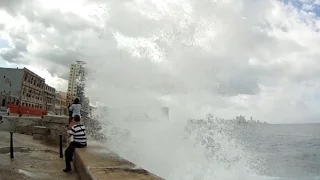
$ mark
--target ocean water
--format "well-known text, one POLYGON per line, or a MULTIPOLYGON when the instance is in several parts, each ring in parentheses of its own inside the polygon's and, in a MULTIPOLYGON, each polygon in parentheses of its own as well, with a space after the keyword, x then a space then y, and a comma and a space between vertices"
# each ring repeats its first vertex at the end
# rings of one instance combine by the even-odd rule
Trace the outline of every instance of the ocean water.
POLYGON ((260 124, 254 125, 244 126, 238 129, 239 133, 237 138, 242 140, 245 151, 253 156, 253 161, 257 162, 252 164, 252 169, 256 169, 259 174, 271 177, 280 177, 290 179, 320 179, 320 124, 308 124, 276 125, 271 125, 260 124))
POLYGON ((146 169, 157 175, 169 180, 313 180, 320 179, 320 124, 271 125, 267 124, 233 124, 221 122, 211 122, 205 121, 201 123, 158 121, 139 121, 135 119, 129 122, 127 118, 126 121, 119 121, 108 122, 108 128, 104 127, 108 140, 107 147, 137 164, 138 166, 146 169))

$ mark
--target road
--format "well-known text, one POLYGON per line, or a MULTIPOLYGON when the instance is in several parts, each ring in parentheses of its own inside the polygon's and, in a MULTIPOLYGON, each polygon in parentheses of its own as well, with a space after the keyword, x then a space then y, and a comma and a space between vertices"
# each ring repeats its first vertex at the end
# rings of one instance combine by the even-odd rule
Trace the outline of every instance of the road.
POLYGON ((41 141, 32 140, 32 136, 30 136, 19 134, 14 134, 14 147, 15 151, 13 160, 10 159, 9 147, 10 137, 10 132, 0 131, 0 180, 19 180, 23 179, 28 180, 33 180, 37 179, 44 180, 78 180, 78 176, 76 172, 69 173, 65 173, 61 171, 64 169, 64 160, 59 157, 59 146, 51 146, 47 145, 41 141))

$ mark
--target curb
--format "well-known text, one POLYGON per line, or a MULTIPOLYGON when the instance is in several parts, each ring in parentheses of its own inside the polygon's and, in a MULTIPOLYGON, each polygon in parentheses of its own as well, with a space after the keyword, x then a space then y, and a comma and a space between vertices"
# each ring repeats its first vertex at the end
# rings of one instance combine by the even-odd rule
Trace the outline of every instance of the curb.
POLYGON ((78 149, 75 149, 74 160, 74 162, 73 162, 75 170, 78 172, 79 176, 80 179, 83 180, 96 180, 98 179, 94 177, 94 176, 90 170, 91 169, 90 166, 85 166, 85 165, 79 154, 78 149))

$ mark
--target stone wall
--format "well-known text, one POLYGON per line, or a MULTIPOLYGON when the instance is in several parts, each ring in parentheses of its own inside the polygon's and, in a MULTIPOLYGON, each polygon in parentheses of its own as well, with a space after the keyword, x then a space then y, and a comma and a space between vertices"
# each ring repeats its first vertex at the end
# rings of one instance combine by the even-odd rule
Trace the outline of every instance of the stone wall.
POLYGON ((10 116, 6 116, 4 117, 3 118, 3 122, 4 123, 0 124, 0 130, 7 131, 11 131, 15 133, 25 134, 30 135, 32 135, 32 130, 33 126, 42 126, 42 119, 39 117, 24 117, 10 116))
POLYGON ((33 127, 36 126, 43 126, 47 128, 46 141, 50 142, 48 143, 58 144, 60 139, 59 140, 59 135, 62 134, 63 138, 63 142, 66 142, 66 139, 65 126, 68 122, 68 117, 66 116, 61 116, 47 115, 49 116, 44 116, 44 118, 36 117, 19 117, 7 116, 3 117, 3 123, 0 124, 0 130, 5 131, 11 131, 15 133, 25 134, 29 135, 33 135, 33 127))
POLYGON ((49 116, 44 116, 43 122, 43 126, 45 126, 48 130, 48 134, 47 139, 50 143, 57 144, 59 143, 59 139, 60 133, 63 137, 63 142, 66 142, 66 132, 65 128, 69 121, 67 116, 57 116, 51 115, 49 116))

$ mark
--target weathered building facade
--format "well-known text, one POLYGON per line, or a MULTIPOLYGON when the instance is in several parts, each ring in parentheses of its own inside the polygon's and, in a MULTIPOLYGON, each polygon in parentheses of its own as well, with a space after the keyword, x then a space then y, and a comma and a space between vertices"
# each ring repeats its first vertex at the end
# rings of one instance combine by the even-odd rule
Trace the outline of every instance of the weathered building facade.
POLYGON ((55 108, 55 114, 58 115, 68 115, 68 109, 67 111, 68 106, 67 101, 67 93, 59 91, 59 92, 56 93, 55 108))
POLYGON ((6 108, 8 104, 20 104, 20 92, 22 85, 23 70, 22 69, 4 68, 0 68, 0 106, 6 108))
POLYGON ((47 111, 53 113, 51 114, 55 114, 55 108, 56 96, 56 92, 55 88, 52 87, 46 84, 45 83, 44 90, 44 97, 45 101, 44 102, 45 108, 47 111))
POLYGON ((68 115, 68 110, 67 97, 67 93, 59 91, 56 94, 55 111, 56 115, 68 115))
POLYGON ((0 104, 3 108, 9 104, 14 104, 23 106, 27 107, 38 108, 42 109, 43 107, 44 93, 44 89, 45 79, 39 76, 33 72, 26 68, 21 69, 15 68, 0 68, 0 104))
POLYGON ((21 99, 21 105, 23 106, 35 108, 44 109, 44 93, 45 79, 39 76, 35 73, 31 71, 24 67, 23 72, 22 83, 22 87, 20 95, 21 99))

